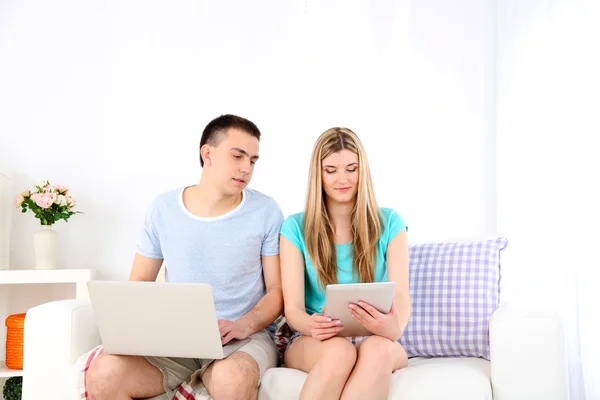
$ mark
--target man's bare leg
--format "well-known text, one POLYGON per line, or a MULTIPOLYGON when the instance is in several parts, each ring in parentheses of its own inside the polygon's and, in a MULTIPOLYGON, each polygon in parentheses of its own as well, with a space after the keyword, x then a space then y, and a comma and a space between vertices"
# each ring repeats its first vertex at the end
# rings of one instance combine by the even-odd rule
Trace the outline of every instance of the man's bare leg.
POLYGON ((202 376, 202 382, 214 400, 255 400, 257 396, 257 389, 260 373, 258 363, 248 354, 241 351, 234 353, 222 360, 215 360, 204 372, 202 376))
POLYGON ((144 357, 128 356, 120 356, 103 354, 92 362, 86 376, 86 387, 90 400, 131 400, 137 398, 144 398, 156 396, 164 393, 163 376, 160 370, 151 364, 144 357))

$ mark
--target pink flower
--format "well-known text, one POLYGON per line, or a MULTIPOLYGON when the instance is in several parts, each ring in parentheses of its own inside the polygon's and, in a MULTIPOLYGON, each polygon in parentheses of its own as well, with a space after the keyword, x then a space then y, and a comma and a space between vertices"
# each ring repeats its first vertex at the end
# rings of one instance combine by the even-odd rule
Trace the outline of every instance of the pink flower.
POLYGON ((22 194, 17 194, 15 198, 14 204, 16 208, 19 208, 23 202, 24 200, 24 198, 22 194))
POLYGON ((43 196, 43 195, 39 193, 35 193, 31 195, 31 200, 35 202, 37 202, 37 200, 43 196))
POLYGON ((57 188, 59 192, 64 193, 68 191, 70 189, 66 186, 61 184, 57 184, 56 186, 56 190, 57 188))
POLYGON ((31 194, 29 190, 26 190, 20 194, 25 198, 28 197, 30 197, 31 194))
POLYGON ((53 199, 52 195, 48 194, 43 194, 35 200, 37 205, 42 208, 46 209, 51 207, 53 203, 53 199))

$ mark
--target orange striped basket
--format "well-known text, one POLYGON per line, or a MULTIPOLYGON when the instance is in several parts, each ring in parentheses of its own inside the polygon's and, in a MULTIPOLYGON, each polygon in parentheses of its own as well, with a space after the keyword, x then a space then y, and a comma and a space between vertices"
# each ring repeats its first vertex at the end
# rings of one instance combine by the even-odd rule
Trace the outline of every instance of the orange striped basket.
POLYGON ((6 366, 11 369, 22 370, 23 368, 23 355, 24 333, 24 327, 25 313, 20 314, 16 314, 8 316, 5 323, 7 329, 6 352, 6 366))

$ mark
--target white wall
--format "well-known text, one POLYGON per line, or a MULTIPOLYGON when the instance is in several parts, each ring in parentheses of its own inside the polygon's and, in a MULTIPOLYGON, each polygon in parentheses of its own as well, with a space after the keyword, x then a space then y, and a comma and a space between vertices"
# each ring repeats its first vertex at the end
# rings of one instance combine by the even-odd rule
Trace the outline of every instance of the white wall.
MULTIPOLYGON (((101 278, 127 278, 144 212, 155 194, 199 180, 197 148, 203 125, 220 113, 236 113, 254 120, 263 132, 261 157, 251 186, 276 197, 286 214, 302 210, 310 151, 317 136, 331 126, 349 126, 362 137, 370 158, 381 205, 395 208, 409 221, 411 241, 467 237, 496 230, 494 96, 494 1, 450 1, 428 0, 362 2, 278 1, 176 2, 138 1, 30 1, 4 0, 0 7, 0 159, 13 168, 15 193, 43 179, 66 184, 77 193, 82 214, 57 225, 62 244, 61 263, 66 268, 99 268, 101 278)), ((25 268, 33 265, 31 237, 37 226, 33 216, 13 214, 11 268, 25 268)))
POLYGON ((598 2, 538 0, 525 3, 515 0, 502 2, 499 8, 498 85, 498 212, 499 228, 512 238, 512 251, 519 265, 521 290, 539 297, 540 302, 548 301, 560 306, 561 298, 552 292, 554 288, 573 284, 577 273, 598 270, 594 252, 599 238, 598 233, 600 193, 597 189, 600 160, 597 156, 597 136, 600 131, 600 49, 596 44, 600 29, 596 23, 600 13, 598 2))
POLYGON ((510 256, 512 261, 514 294, 562 317, 566 334, 572 399, 600 399, 600 349, 597 338, 600 322, 598 317, 600 266, 598 255, 600 212, 598 137, 600 130, 600 52, 598 41, 600 34, 600 3, 596 1, 576 0, 508 0, 499 3, 498 44, 498 210, 499 229, 512 239, 510 256))

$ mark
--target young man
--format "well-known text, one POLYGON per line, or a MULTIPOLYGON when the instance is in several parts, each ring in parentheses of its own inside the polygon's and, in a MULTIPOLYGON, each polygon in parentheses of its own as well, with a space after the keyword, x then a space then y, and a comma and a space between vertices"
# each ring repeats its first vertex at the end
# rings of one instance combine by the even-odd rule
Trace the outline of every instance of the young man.
POLYGON ((282 312, 283 305, 279 269, 279 229, 284 216, 275 200, 247 187, 252 176, 255 164, 258 159, 260 132, 253 122, 237 116, 223 115, 210 122, 204 130, 200 144, 200 163, 203 169, 199 184, 167 192, 157 197, 147 215, 130 276, 133 281, 155 281, 164 259, 167 282, 203 282, 211 284, 223 345, 231 340, 250 337, 251 341, 223 360, 211 360, 103 355, 94 360, 86 376, 87 389, 90 400, 172 399, 172 391, 185 381, 189 381, 198 396, 210 394, 216 400, 255 399, 257 386, 266 369, 276 366, 278 358, 275 344, 266 330, 282 312))

